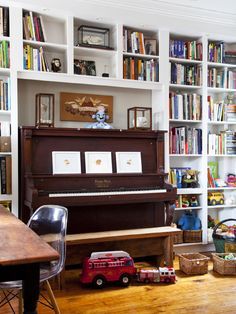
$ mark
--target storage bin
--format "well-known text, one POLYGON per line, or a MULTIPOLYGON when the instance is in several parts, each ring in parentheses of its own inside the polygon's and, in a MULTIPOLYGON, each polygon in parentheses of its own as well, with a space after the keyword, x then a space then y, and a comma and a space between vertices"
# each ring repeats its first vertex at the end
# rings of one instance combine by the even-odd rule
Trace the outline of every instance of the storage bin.
MULTIPOLYGON (((229 254, 227 253, 212 253, 213 261, 213 270, 222 275, 236 275, 236 260, 226 260, 221 257, 224 257, 229 254)), ((233 254, 236 258, 236 253, 232 253, 233 254)))
POLYGON ((183 233, 183 242, 188 243, 202 242, 202 230, 184 230, 183 233))
POLYGON ((216 233, 217 230, 223 223, 231 221, 236 221, 236 219, 232 219, 234 218, 230 219, 226 219, 220 222, 214 227, 212 237, 213 237, 213 241, 217 253, 223 253, 236 252, 236 237, 227 237, 225 233, 219 234, 216 233))
POLYGON ((179 257, 179 266, 180 270, 189 275, 199 275, 204 274, 208 272, 208 262, 209 258, 199 253, 184 253, 178 255, 179 257))
POLYGON ((179 244, 183 243, 183 231, 181 230, 182 231, 177 234, 173 236, 173 243, 175 244, 179 244))

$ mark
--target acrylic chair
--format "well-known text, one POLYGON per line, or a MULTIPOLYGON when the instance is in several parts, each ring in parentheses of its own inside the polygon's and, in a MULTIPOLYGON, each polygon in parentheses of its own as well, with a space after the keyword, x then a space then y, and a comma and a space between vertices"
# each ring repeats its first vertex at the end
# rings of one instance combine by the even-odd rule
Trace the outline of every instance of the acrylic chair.
MULTIPOLYGON (((59 253, 60 257, 58 260, 46 263, 42 263, 40 266, 40 283, 45 286, 47 291, 49 300, 45 298, 43 294, 41 295, 45 302, 39 301, 39 302, 53 309, 55 313, 59 314, 60 312, 50 285, 49 279, 59 275, 64 268, 66 255, 66 244, 65 240, 67 227, 68 213, 67 208, 56 205, 43 205, 36 210, 31 217, 27 225, 54 248, 59 253)), ((12 281, 10 282, 0 282, 0 288, 2 291, 3 297, 0 301, 0 307, 8 303, 14 313, 15 313, 14 309, 10 301, 17 295, 19 298, 19 313, 22 313, 22 281, 12 281)))

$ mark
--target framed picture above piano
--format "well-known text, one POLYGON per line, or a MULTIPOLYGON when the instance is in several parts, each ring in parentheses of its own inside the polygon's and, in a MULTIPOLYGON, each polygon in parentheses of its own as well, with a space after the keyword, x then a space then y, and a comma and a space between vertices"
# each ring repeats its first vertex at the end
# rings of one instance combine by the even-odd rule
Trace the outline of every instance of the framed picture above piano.
POLYGON ((85 163, 86 173, 112 173, 112 165, 111 152, 100 152, 93 151, 89 152, 85 152, 85 163))
POLYGON ((116 161, 117 173, 142 173, 142 169, 141 152, 116 152, 116 161))
POLYGON ((80 152, 70 151, 52 151, 52 164, 53 174, 80 174, 81 172, 81 165, 80 152))

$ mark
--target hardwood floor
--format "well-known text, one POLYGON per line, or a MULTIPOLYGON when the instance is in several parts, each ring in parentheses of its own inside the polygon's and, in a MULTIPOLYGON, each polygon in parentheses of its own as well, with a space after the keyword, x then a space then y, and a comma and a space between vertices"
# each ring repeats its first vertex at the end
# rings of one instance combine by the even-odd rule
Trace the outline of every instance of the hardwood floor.
MULTIPOLYGON (((61 291, 55 291, 55 295, 62 314, 118 314, 122 313, 129 314, 155 314, 159 313, 184 314, 212 313, 217 314, 232 314, 236 313, 236 276, 222 276, 213 272, 211 262, 209 262, 209 274, 193 276, 188 276, 179 271, 178 259, 176 257, 175 262, 175 267, 178 280, 176 284, 142 284, 134 282, 127 288, 122 288, 115 285, 111 285, 101 290, 97 290, 90 287, 80 287, 78 270, 69 270, 66 274, 67 281, 65 290, 61 291)), ((49 314, 54 312, 51 310, 39 305, 38 314, 49 314)), ((0 308, 0 313, 5 314, 12 314, 8 307, 0 308)))

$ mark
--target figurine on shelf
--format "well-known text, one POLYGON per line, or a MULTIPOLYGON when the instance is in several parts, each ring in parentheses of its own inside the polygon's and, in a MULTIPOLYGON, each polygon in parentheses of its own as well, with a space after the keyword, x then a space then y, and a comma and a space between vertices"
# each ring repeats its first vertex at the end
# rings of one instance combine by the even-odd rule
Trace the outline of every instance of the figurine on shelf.
POLYGON ((199 186, 198 179, 198 174, 199 172, 197 170, 187 169, 185 173, 183 174, 182 179, 182 188, 197 188, 199 186))
POLYGON ((53 58, 51 62, 51 70, 54 72, 59 72, 61 69, 61 62, 59 58, 53 58))
POLYGON ((191 196, 190 199, 190 207, 195 207, 199 206, 199 202, 198 201, 197 196, 191 196))
POLYGON ((107 123, 105 121, 109 119, 109 117, 110 116, 106 115, 104 106, 100 105, 102 106, 98 106, 98 111, 93 115, 92 116, 93 119, 96 119, 97 122, 92 123, 86 126, 87 128, 98 129, 112 129, 113 127, 107 123))

